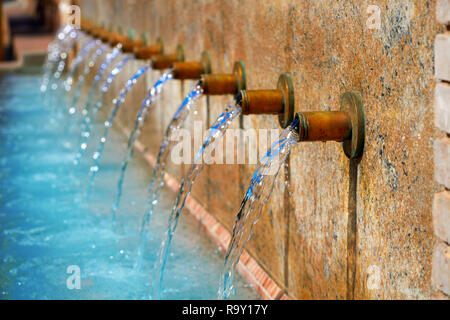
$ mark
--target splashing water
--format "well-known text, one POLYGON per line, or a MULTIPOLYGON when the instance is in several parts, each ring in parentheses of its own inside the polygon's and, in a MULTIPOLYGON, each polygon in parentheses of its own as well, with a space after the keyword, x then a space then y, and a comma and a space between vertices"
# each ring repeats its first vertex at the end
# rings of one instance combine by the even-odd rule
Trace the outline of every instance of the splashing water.
POLYGON ((103 97, 108 91, 115 77, 120 73, 127 62, 134 59, 131 55, 125 55, 125 57, 121 60, 117 66, 115 66, 103 84, 101 88, 101 94, 99 98, 95 104, 93 111, 93 116, 95 116, 103 105, 103 97))
POLYGON ((69 111, 69 115, 75 115, 77 108, 77 102, 81 94, 82 89, 87 78, 94 67, 99 56, 101 56, 108 47, 109 46, 105 44, 96 49, 91 56, 83 71, 79 76, 77 81, 77 85, 74 91, 73 97, 69 111))
MULTIPOLYGON (((114 106, 107 120, 104 124, 104 132, 100 140, 100 142, 96 152, 92 155, 93 163, 90 169, 90 179, 87 194, 88 196, 92 188, 94 181, 96 175, 99 170, 99 164, 104 146, 107 140, 109 129, 112 125, 115 119, 116 115, 119 110, 120 106, 123 104, 128 93, 133 87, 137 82, 137 81, 146 71, 151 69, 151 65, 146 65, 138 70, 127 82, 124 88, 120 92, 118 97, 113 100, 114 106)), ((80 148, 85 149, 87 148, 87 144, 85 144, 80 146, 80 148)))
POLYGON ((245 245, 251 237, 254 224, 256 224, 261 214, 263 207, 268 200, 272 192, 275 180, 281 167, 286 160, 293 146, 297 143, 298 139, 297 129, 298 125, 298 120, 294 120, 281 134, 278 141, 274 143, 264 157, 261 159, 260 164, 253 176, 249 187, 242 201, 238 212, 233 230, 231 241, 227 251, 218 294, 219 299, 227 299, 233 292, 233 281, 237 264, 242 253, 245 245))
MULTIPOLYGON (((50 46, 49 50, 54 52, 50 54, 55 56, 50 58, 50 62, 44 67, 44 74, 42 78, 40 89, 41 93, 46 93, 49 87, 53 91, 57 90, 60 86, 61 77, 65 71, 70 52, 72 51, 76 44, 76 40, 78 36, 79 32, 75 31, 71 31, 68 35, 62 36, 63 40, 60 45, 57 44, 53 45, 57 48, 50 48, 53 46, 50 46)), ((56 104, 53 100, 57 98, 55 94, 44 94, 44 106, 48 107, 56 104)))
POLYGON ((137 116, 134 122, 134 126, 130 134, 127 145, 127 151, 126 156, 122 164, 120 175, 117 185, 116 199, 112 206, 111 210, 112 214, 112 220, 115 221, 116 214, 120 204, 122 193, 122 189, 126 171, 129 162, 133 158, 134 149, 133 147, 135 142, 139 137, 141 129, 144 124, 150 108, 160 95, 162 91, 164 86, 169 80, 173 79, 173 70, 168 70, 162 74, 162 75, 154 85, 148 94, 143 101, 141 107, 138 112, 137 116))
POLYGON ((196 155, 190 169, 182 181, 179 192, 169 217, 169 225, 165 235, 165 239, 161 243, 159 257, 156 261, 155 267, 156 273, 153 279, 153 291, 152 296, 157 299, 161 299, 162 291, 162 285, 165 265, 167 261, 168 256, 172 239, 177 226, 179 217, 184 207, 187 198, 191 192, 192 187, 195 180, 202 170, 205 163, 202 158, 213 153, 218 143, 223 137, 226 131, 234 120, 241 114, 241 109, 237 104, 234 108, 230 106, 219 116, 210 129, 209 135, 199 151, 196 155))
POLYGON ((74 82, 74 76, 78 69, 78 68, 82 63, 88 55, 91 50, 97 47, 102 43, 100 40, 94 40, 96 39, 89 41, 77 55, 73 61, 66 78, 64 81, 64 88, 66 92, 72 91, 71 90, 72 86, 74 82))
POLYGON ((184 99, 181 105, 177 110, 167 128, 161 144, 157 158, 157 160, 149 185, 145 211, 141 226, 139 238, 137 257, 135 268, 138 269, 141 267, 143 255, 145 248, 149 224, 159 197, 159 191, 164 186, 165 168, 167 158, 169 154, 176 142, 170 140, 170 135, 181 129, 191 109, 196 108, 198 99, 202 96, 203 90, 199 82, 184 99))
POLYGON ((68 54, 75 44, 78 37, 81 33, 77 30, 70 26, 66 25, 60 28, 55 37, 49 45, 48 50, 47 57, 43 67, 43 75, 41 81, 40 91, 43 93, 46 92, 50 84, 51 76, 54 72, 57 65, 59 65, 60 61, 68 58, 68 54))
POLYGON ((78 144, 80 147, 76 154, 74 164, 78 165, 81 157, 83 156, 85 149, 81 148, 81 146, 87 145, 91 132, 92 127, 91 120, 91 109, 93 100, 94 100, 97 89, 103 74, 110 64, 118 57, 121 52, 122 45, 118 44, 117 46, 113 48, 112 52, 108 53, 106 59, 100 67, 98 72, 94 78, 94 81, 89 92, 86 104, 82 114, 83 116, 81 125, 80 140, 78 144))

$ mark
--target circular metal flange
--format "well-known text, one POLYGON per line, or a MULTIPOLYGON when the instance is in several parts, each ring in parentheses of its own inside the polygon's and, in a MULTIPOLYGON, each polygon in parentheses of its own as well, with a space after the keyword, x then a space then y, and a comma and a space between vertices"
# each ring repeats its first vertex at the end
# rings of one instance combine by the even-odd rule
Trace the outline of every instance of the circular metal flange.
POLYGON ((135 32, 133 28, 130 28, 128 34, 128 38, 131 40, 129 41, 134 41, 135 36, 135 32))
POLYGON ((357 158, 361 157, 363 152, 365 135, 365 119, 362 100, 360 94, 354 91, 344 93, 341 102, 341 106, 340 110, 348 113, 351 121, 352 126, 352 130, 351 135, 348 139, 343 142, 343 146, 344 152, 349 159, 357 158))
POLYGON ((201 63, 203 68, 204 74, 211 74, 212 72, 211 60, 210 56, 209 51, 203 51, 201 55, 201 63))
POLYGON ((160 48, 160 54, 164 54, 164 43, 162 38, 160 37, 158 37, 156 41, 156 44, 160 46, 161 50, 160 48))
POLYGON ((277 86, 277 89, 281 91, 283 95, 283 113, 278 114, 279 123, 282 128, 285 128, 293 121, 294 117, 295 104, 294 103, 294 90, 292 81, 289 73, 285 73, 280 75, 277 86))
POLYGON ((180 44, 179 44, 176 49, 176 52, 177 62, 184 62, 185 60, 184 46, 180 44))
POLYGON ((147 32, 143 32, 141 35, 141 39, 142 39, 143 46, 147 46, 148 44, 148 34, 147 32))
POLYGON ((238 93, 242 90, 246 90, 246 74, 245 67, 243 61, 238 61, 234 63, 233 74, 235 74, 237 79, 237 93, 238 93))

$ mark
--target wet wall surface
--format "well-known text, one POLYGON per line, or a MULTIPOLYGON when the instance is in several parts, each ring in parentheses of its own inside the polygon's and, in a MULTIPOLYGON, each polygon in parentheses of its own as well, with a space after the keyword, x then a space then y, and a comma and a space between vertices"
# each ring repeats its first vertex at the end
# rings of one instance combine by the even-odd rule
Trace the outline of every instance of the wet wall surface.
MULTIPOLYGON (((437 187, 433 180, 432 142, 437 133, 433 127, 433 44, 435 35, 443 30, 435 23, 435 1, 404 0, 346 1, 319 1, 309 0, 287 1, 162 1, 98 1, 81 1, 82 14, 89 18, 126 29, 133 27, 137 33, 148 32, 150 40, 155 41, 160 35, 164 40, 166 52, 174 51, 177 44, 184 43, 187 60, 198 60, 202 50, 210 50, 214 72, 230 72, 234 61, 244 60, 248 75, 248 87, 252 89, 275 88, 279 73, 291 72, 295 89, 296 111, 338 110, 342 94, 352 89, 362 95, 366 117, 366 134, 364 154, 360 161, 350 162, 343 153, 340 144, 333 142, 300 143, 292 152, 288 167, 281 171, 274 191, 255 229, 255 233, 247 247, 251 254, 273 278, 293 299, 420 299, 430 297, 431 253, 432 248, 431 199, 437 187), (376 13, 368 13, 369 4, 377 6, 380 17, 379 29, 372 19, 376 13)), ((232 229, 238 207, 255 166, 247 165, 210 165, 197 182, 192 194, 228 229, 232 229)), ((191 85, 187 80, 182 87, 179 82, 170 84, 157 107, 152 112, 141 139, 156 155, 161 135, 177 105, 191 85)), ((249 128, 279 128, 277 118, 273 116, 245 116, 236 127, 249 128)), ((204 104, 197 118, 212 122, 232 97, 212 97, 208 115, 204 104)), ((144 96, 144 91, 130 98, 120 117, 130 124, 144 96)), ((181 178, 184 166, 170 165, 170 172, 181 178)), ((146 80, 149 87, 156 74, 146 80)))

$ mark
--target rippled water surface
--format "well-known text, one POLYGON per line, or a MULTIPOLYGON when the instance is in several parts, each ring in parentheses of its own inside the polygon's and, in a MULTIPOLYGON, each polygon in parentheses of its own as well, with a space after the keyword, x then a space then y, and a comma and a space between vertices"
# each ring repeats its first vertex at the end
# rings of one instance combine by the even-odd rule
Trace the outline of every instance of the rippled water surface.
MULTIPOLYGON (((151 171, 139 156, 130 163, 128 177, 124 184, 123 207, 115 225, 111 224, 110 209, 121 164, 126 151, 126 140, 113 127, 110 133, 111 142, 105 149, 95 190, 87 203, 84 199, 88 177, 89 161, 83 161, 77 166, 72 165, 80 128, 75 127, 63 128, 63 113, 54 112, 63 106, 51 106, 51 111, 44 108, 39 90, 40 74, 29 72, 0 75, 0 299, 147 299, 150 293, 154 264, 159 246, 175 194, 163 189, 159 208, 153 218, 142 268, 134 270, 140 220, 145 203, 146 190, 151 171), (66 281, 69 276, 66 272, 70 265, 80 266, 81 274, 81 289, 68 290, 66 281)), ((181 216, 178 233, 174 239, 171 255, 171 263, 167 266, 163 291, 165 299, 215 299, 223 265, 223 256, 208 238, 197 221, 187 214, 181 216)), ((241 299, 258 298, 253 290, 239 277, 235 282, 237 294, 231 298, 241 299)), ((97 118, 92 131, 99 133, 102 122, 97 118)))

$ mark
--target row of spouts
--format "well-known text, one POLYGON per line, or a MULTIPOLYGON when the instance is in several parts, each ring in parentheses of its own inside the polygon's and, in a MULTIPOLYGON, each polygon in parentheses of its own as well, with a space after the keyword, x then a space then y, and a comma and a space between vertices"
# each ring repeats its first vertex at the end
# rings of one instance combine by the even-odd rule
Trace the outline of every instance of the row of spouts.
POLYGON ((133 54, 136 59, 149 61, 153 70, 161 70, 172 69, 174 79, 185 80, 199 80, 204 95, 234 95, 241 107, 243 115, 256 114, 271 114, 278 115, 279 123, 282 128, 286 128, 295 118, 299 119, 298 133, 300 141, 334 141, 343 142, 344 152, 350 158, 357 158, 362 156, 364 144, 364 112, 360 95, 354 91, 344 93, 339 111, 329 111, 295 112, 295 101, 293 84, 289 72, 280 75, 276 89, 266 90, 247 90, 245 66, 242 61, 235 62, 233 72, 229 74, 216 74, 212 73, 210 56, 208 51, 202 52, 200 61, 185 61, 184 49, 182 45, 178 45, 174 53, 165 54, 163 40, 159 37, 155 44, 148 44, 147 35, 143 34, 142 39, 135 39, 132 29, 127 37, 120 32, 113 32, 82 19, 81 28, 84 32, 113 46, 121 44, 124 53, 133 54))

